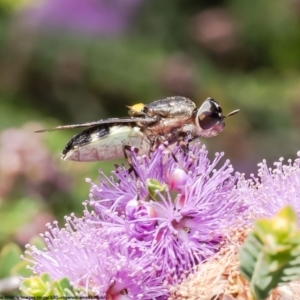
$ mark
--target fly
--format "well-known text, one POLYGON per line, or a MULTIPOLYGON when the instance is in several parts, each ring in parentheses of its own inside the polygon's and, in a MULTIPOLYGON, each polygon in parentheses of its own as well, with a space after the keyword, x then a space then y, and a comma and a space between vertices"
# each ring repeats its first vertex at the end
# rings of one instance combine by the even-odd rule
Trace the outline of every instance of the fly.
POLYGON ((226 115, 222 115, 222 109, 216 100, 208 97, 198 109, 193 101, 187 98, 179 96, 175 96, 155 101, 149 104, 136 104, 132 106, 128 106, 129 110, 129 116, 124 118, 112 118, 79 124, 60 126, 54 128, 36 131, 41 132, 86 127, 88 128, 72 137, 68 142, 62 152, 62 159, 67 160, 82 161, 86 162, 91 161, 101 161, 124 157, 124 147, 134 147, 138 149, 139 154, 147 154, 152 151, 160 144, 166 141, 171 145, 178 141, 184 141, 187 137, 191 140, 201 137, 209 138, 217 135, 225 128, 225 118, 229 117, 237 113, 240 110, 235 110, 226 115))

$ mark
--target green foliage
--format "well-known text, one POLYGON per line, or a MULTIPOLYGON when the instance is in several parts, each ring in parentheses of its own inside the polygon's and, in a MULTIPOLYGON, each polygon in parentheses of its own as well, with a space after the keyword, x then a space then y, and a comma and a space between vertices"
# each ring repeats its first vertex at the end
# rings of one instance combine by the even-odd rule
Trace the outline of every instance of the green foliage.
POLYGON ((42 211, 43 206, 42 203, 26 198, 18 198, 18 201, 7 201, 2 204, 0 212, 0 217, 2 224, 6 225, 0 227, 0 236, 2 237, 2 241, 6 239, 15 232, 19 228, 23 225, 28 222, 40 211, 42 211))
POLYGON ((34 276, 30 278, 24 280, 21 284, 20 290, 24 296, 43 297, 55 296, 60 297, 65 296, 74 297, 78 296, 70 284, 69 280, 67 278, 63 278, 60 280, 53 280, 49 274, 45 273, 40 276, 34 276))
POLYGON ((7 294, 11 295, 15 295, 19 294, 19 289, 18 291, 20 280, 20 276, 31 276, 31 271, 27 268, 28 262, 24 261, 21 261, 20 256, 22 252, 19 246, 13 243, 9 243, 3 247, 0 253, 0 295, 4 295, 7 294))
POLYGON ((244 31, 244 36, 247 43, 256 48, 256 50, 260 55, 260 61, 265 65, 271 65, 274 67, 279 69, 299 67, 298 51, 295 50, 299 47, 300 42, 299 27, 299 18, 297 9, 293 9, 292 2, 288 3, 280 0, 266 1, 255 0, 251 1, 230 0, 232 8, 235 12, 237 17, 242 21, 242 28, 244 31))
MULTIPOLYGON (((19 246, 14 243, 9 243, 4 246, 1 250, 0 255, 0 295, 19 295, 19 286, 21 277, 25 278, 32 275, 32 271, 28 268, 29 262, 21 258, 21 254, 23 254, 23 250, 19 246)), ((30 241, 31 245, 35 245, 36 247, 40 249, 44 248, 44 244, 43 240, 39 237, 35 237, 30 241)))
POLYGON ((300 278, 300 231, 298 228, 296 214, 290 206, 287 206, 271 219, 263 219, 256 221, 253 232, 249 235, 241 249, 239 255, 241 265, 240 268, 242 274, 250 283, 251 291, 257 300, 262 300, 267 298, 271 290, 278 286, 300 278))
POLYGON ((15 244, 11 243, 9 243, 3 247, 0 253, 0 278, 4 278, 9 275, 13 275, 11 273, 12 268, 18 263, 20 262, 20 256, 22 253, 21 249, 15 244))
POLYGON ((33 0, 17 0, 13 1, 7 0, 1 0, 0 3, 0 12, 4 12, 8 13, 12 11, 20 9, 26 6, 31 2, 33 2, 33 0))
MULTIPOLYGON (((20 259, 20 257, 23 252, 19 246, 13 243, 10 243, 5 245, 2 249, 0 253, 0 279, 7 278, 14 275, 27 277, 31 275, 33 273, 27 268, 28 262, 20 259)), ((35 245, 37 245, 35 241, 33 239, 32 242, 35 245)))

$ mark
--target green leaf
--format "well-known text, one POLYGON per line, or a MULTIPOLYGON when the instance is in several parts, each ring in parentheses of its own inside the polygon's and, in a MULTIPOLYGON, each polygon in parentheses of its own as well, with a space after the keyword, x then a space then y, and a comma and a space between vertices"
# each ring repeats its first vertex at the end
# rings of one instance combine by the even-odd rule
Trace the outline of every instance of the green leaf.
POLYGON ((297 218, 295 212, 291 207, 287 206, 271 219, 264 219, 256 221, 253 232, 249 234, 243 246, 241 247, 239 255, 240 263, 240 270, 242 274, 250 283, 250 287, 253 294, 256 299, 266 299, 272 290, 279 285, 285 284, 289 282, 300 278, 300 231, 297 225, 297 218))
POLYGON ((10 273, 13 275, 17 275, 25 278, 30 276, 32 275, 32 271, 26 267, 30 264, 28 263, 30 262, 22 260, 17 263, 17 264, 13 266, 10 273))
POLYGON ((11 275, 11 270, 15 265, 21 261, 20 257, 21 253, 21 249, 17 245, 13 243, 8 243, 10 244, 5 245, 1 251, 0 256, 0 278, 4 278, 10 275, 11 275))
POLYGON ((60 280, 52 280, 49 274, 45 273, 40 276, 35 276, 25 279, 21 284, 20 289, 23 295, 28 296, 40 297, 59 296, 70 296, 74 297, 77 295, 67 278, 63 278, 60 280))
POLYGON ((62 278, 59 282, 59 284, 63 291, 66 296, 70 296, 74 295, 73 288, 70 284, 69 280, 66 278, 62 278))

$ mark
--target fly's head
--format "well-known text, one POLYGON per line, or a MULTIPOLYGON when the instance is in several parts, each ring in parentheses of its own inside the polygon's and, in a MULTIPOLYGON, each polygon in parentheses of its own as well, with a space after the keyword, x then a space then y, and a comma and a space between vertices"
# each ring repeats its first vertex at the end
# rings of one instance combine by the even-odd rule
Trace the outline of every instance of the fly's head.
POLYGON ((218 102, 211 98, 207 98, 205 101, 197 111, 195 117, 195 122, 198 135, 204 137, 213 137, 217 135, 224 129, 225 125, 225 118, 229 117, 239 112, 239 110, 233 111, 226 115, 222 115, 222 109, 218 102))

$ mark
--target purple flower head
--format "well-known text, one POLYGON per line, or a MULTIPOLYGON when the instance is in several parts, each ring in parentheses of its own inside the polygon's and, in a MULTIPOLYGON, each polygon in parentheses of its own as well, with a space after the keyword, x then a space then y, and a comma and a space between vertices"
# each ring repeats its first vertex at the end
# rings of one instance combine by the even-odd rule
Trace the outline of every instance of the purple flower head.
POLYGON ((133 240, 147 248, 154 254, 154 262, 161 274, 171 283, 176 282, 183 272, 191 269, 200 262, 218 251, 222 238, 227 231, 241 222, 242 214, 246 207, 242 201, 238 202, 234 192, 236 177, 232 175, 233 170, 228 160, 218 171, 214 169, 224 154, 217 154, 212 162, 207 158, 207 149, 198 142, 191 149, 190 154, 185 154, 179 146, 174 149, 175 160, 166 147, 162 144, 149 158, 145 156, 138 156, 132 150, 131 157, 133 167, 138 175, 136 179, 134 172, 130 173, 126 168, 118 166, 112 177, 108 177, 101 172, 101 179, 99 184, 91 184, 90 199, 89 203, 100 217, 102 226, 109 226, 113 224, 125 229, 125 237, 129 243, 133 240), (151 182, 151 190, 157 185, 157 191, 153 194, 149 187, 151 182))
POLYGON ((139 299, 167 299, 170 285, 178 283, 184 274, 219 250, 225 237, 231 229, 247 222, 249 208, 239 195, 235 186, 237 175, 232 175, 233 169, 228 160, 220 168, 216 168, 224 154, 217 153, 211 162, 207 156, 208 150, 197 141, 186 155, 179 146, 172 150, 162 144, 149 156, 138 156, 133 149, 130 158, 135 172, 131 172, 123 166, 117 166, 110 178, 101 172, 100 182, 96 184, 87 179, 91 186, 90 193, 90 200, 85 203, 84 218, 78 218, 73 215, 66 218, 65 228, 59 228, 56 223, 52 226, 48 224, 48 231, 43 236, 47 246, 43 251, 29 245, 27 252, 31 257, 34 273, 40 274, 47 271, 53 279, 59 279, 66 276, 70 279, 74 287, 81 290, 84 295, 97 295, 105 299, 116 300, 139 299), (87 205, 91 206, 93 211, 88 210, 87 205))
POLYGON ((25 19, 27 23, 33 26, 49 30, 77 32, 87 34, 100 34, 104 36, 114 36, 122 33, 129 27, 133 17, 140 5, 141 0, 129 0, 125 1, 119 0, 112 0, 108 1, 104 0, 66 0, 62 1, 58 0, 45 0, 42 4, 36 5, 27 11, 25 13, 25 19))
MULTIPOLYGON (((254 220, 261 218, 271 218, 286 206, 292 206, 300 221, 300 150, 295 161, 290 159, 285 162, 282 157, 269 168, 265 159, 258 166, 258 176, 251 175, 251 179, 246 180, 242 174, 237 174, 238 178, 236 189, 233 191, 238 202, 243 201, 247 204, 247 210, 241 214, 248 219, 245 227, 238 227, 229 234, 227 240, 223 241, 222 250, 204 262, 199 264, 195 273, 188 277, 180 284, 171 288, 171 295, 169 299, 211 299, 215 298, 220 299, 244 299, 249 290, 249 282, 240 280, 238 267, 240 264, 239 260, 241 258, 237 251, 244 243, 246 238, 253 229, 254 220)), ((299 281, 296 280, 285 286, 288 290, 289 298, 299 299, 297 292, 299 289, 299 281)), ((280 290, 274 289, 267 299, 272 299, 280 297, 280 290)), ((287 227, 279 222, 278 227, 287 227)), ((276 238, 271 236, 268 241, 276 238)))
POLYGON ((85 210, 85 217, 80 219, 74 216, 65 218, 67 222, 65 228, 60 229, 55 222, 53 226, 48 224, 48 231, 42 235, 47 247, 42 251, 33 246, 27 246, 28 250, 25 252, 32 257, 33 268, 32 269, 35 274, 39 274, 46 272, 50 274, 53 279, 58 279, 67 276, 75 288, 81 290, 83 295, 96 295, 103 299, 117 300, 138 299, 152 299, 163 295, 167 293, 167 289, 163 286, 163 281, 161 277, 157 276, 155 266, 151 263, 153 254, 145 252, 143 248, 137 249, 130 248, 123 245, 121 231, 101 226, 95 221, 100 220, 92 214, 85 210))
POLYGON ((248 180, 244 179, 242 175, 240 175, 237 185, 237 197, 243 199, 249 203, 249 214, 251 214, 253 219, 260 217, 271 217, 286 205, 291 205, 295 210, 298 215, 298 219, 300 219, 300 150, 297 154, 298 158, 293 161, 290 158, 285 165, 284 163, 284 159, 280 157, 279 161, 274 163, 275 169, 269 168, 265 159, 259 165, 258 174, 258 178, 251 175, 252 178, 248 180))

